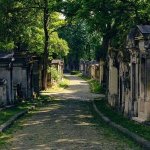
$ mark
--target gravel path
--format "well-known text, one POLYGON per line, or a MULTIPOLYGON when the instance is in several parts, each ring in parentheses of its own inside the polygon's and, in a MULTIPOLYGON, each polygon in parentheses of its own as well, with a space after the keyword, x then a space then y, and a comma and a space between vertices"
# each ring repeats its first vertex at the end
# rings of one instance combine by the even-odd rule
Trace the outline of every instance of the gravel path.
MULTIPOLYGON (((56 94, 59 98, 62 96, 64 100, 56 100, 52 102, 48 107, 42 108, 31 117, 26 118, 21 124, 23 128, 13 133, 13 138, 9 142, 11 143, 10 147, 5 148, 11 150, 132 150, 136 150, 140 149, 131 142, 131 141, 110 128, 101 121, 97 122, 92 112, 92 105, 90 101, 85 101, 92 99, 94 96, 89 92, 89 88, 86 82, 74 76, 68 76, 71 81, 69 89, 63 94, 62 93, 56 94), (68 92, 67 91, 71 93, 66 93, 68 92)), ((102 96, 100 95, 93 95, 95 96, 102 96)))
MULTIPOLYGON (((54 96, 61 99, 63 98, 64 99, 75 99, 82 100, 86 101, 91 100, 95 98, 102 97, 104 97, 104 95, 100 94, 94 94, 90 92, 89 86, 87 82, 76 76, 67 74, 65 76, 69 79, 70 83, 69 84, 69 88, 65 89, 62 91, 58 91, 50 94, 51 96, 54 96)), ((44 92, 45 95, 49 94, 49 93, 44 92)))

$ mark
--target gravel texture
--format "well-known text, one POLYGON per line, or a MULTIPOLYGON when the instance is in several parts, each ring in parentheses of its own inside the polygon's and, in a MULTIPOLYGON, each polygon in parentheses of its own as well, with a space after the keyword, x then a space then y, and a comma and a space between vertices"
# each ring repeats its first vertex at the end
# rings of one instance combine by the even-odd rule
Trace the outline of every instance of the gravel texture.
POLYGON ((46 107, 42 108, 31 117, 26 117, 21 123, 22 129, 18 129, 17 131, 13 133, 13 138, 9 140, 10 146, 6 146, 5 149, 10 150, 137 150, 140 148, 135 145, 128 139, 121 135, 116 131, 108 127, 102 121, 96 122, 92 112, 92 104, 89 100, 93 99, 93 97, 102 95, 95 95, 90 93, 88 84, 84 81, 74 76, 69 76, 68 74, 68 78, 72 81, 70 81, 70 86, 64 93, 55 93, 56 96, 64 100, 56 100, 52 102, 46 107))
MULTIPOLYGON (((52 96, 62 99, 73 99, 86 101, 90 101, 94 99, 95 98, 102 97, 106 97, 102 94, 94 94, 90 92, 89 86, 87 82, 76 76, 67 74, 65 76, 68 78, 70 82, 69 83, 69 87, 65 89, 62 91, 57 91, 49 94, 52 96)), ((44 92, 43 94, 48 95, 49 93, 44 92)))

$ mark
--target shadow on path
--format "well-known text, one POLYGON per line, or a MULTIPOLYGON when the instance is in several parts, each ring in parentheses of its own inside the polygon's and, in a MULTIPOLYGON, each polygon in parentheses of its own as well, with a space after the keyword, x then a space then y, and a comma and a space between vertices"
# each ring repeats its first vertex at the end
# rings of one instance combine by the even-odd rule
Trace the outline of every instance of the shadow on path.
POLYGON ((20 123, 22 130, 18 130, 13 134, 13 138, 8 142, 12 145, 7 149, 13 150, 79 150, 131 150, 129 149, 136 150, 140 149, 136 146, 128 139, 114 131, 101 121, 97 122, 92 112, 92 108, 93 109, 91 100, 97 97, 101 97, 104 95, 96 94, 90 94, 89 86, 87 82, 75 76, 67 75, 67 77, 70 81, 69 87, 62 92, 49 93, 43 92, 43 95, 48 95, 57 97, 58 99, 53 101, 46 107, 42 108, 31 117, 24 120, 20 123))
POLYGON ((94 98, 105 97, 103 94, 95 94, 90 92, 89 84, 87 82, 80 78, 76 76, 67 74, 65 76, 69 79, 70 83, 69 82, 69 86, 68 88, 63 90, 64 91, 57 91, 50 93, 46 91, 45 91, 40 94, 45 95, 47 95, 56 97, 62 99, 72 99, 81 100, 85 100, 90 101, 88 100, 93 100, 94 98))
MULTIPOLYGON (((34 115, 30 118, 27 118, 22 124, 23 129, 18 131, 14 134, 14 138, 10 142, 12 143, 11 150, 55 150, 59 149, 64 150, 74 150, 79 149, 92 150, 121 150, 134 149, 133 145, 130 146, 126 143, 130 143, 126 138, 122 137, 108 128, 102 123, 96 122, 91 110, 92 110, 92 106, 91 102, 72 100, 57 100, 52 102, 48 107, 42 108, 34 115)), ((139 148, 135 147, 136 150, 139 148)))

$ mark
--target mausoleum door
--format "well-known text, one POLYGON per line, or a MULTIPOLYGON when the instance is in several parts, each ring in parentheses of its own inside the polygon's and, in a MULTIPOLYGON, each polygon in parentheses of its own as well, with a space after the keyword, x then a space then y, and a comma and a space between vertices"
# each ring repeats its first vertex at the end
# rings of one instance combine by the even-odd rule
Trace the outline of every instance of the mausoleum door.
POLYGON ((150 94, 150 58, 147 59, 146 71, 147 75, 147 79, 146 84, 147 82, 147 96, 149 100, 150 94))
POLYGON ((137 100, 138 99, 137 96, 138 92, 137 94, 138 90, 138 85, 137 84, 138 80, 137 82, 138 78, 137 65, 139 64, 135 63, 132 63, 132 114, 133 116, 137 116, 138 115, 138 111, 137 100))
POLYGON ((145 91, 146 87, 145 84, 146 86, 146 63, 145 58, 142 58, 141 61, 141 81, 140 86, 141 84, 140 89, 141 89, 140 92, 141 90, 140 95, 141 99, 144 100, 146 96, 146 89, 145 91))
POLYGON ((132 98, 133 102, 136 101, 136 64, 134 63, 132 63, 132 98))
POLYGON ((122 82, 122 78, 120 76, 120 90, 119 88, 120 92, 119 90, 120 96, 120 102, 119 106, 120 104, 119 109, 123 108, 122 107, 122 100, 123 92, 122 87, 123 89, 122 85, 123 86, 122 82))

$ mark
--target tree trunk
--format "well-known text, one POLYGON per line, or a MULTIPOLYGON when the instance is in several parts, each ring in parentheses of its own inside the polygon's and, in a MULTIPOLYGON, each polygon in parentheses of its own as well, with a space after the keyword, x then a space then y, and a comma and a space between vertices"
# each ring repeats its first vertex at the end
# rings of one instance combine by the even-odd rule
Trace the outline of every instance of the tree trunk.
POLYGON ((104 70, 103 79, 103 83, 102 83, 105 89, 106 89, 106 94, 108 91, 107 92, 108 88, 108 84, 109 74, 108 65, 106 61, 108 61, 106 59, 108 51, 109 45, 109 40, 110 42, 109 36, 105 35, 103 38, 102 49, 103 53, 102 54, 102 60, 103 58, 106 63, 104 63, 104 70))
POLYGON ((44 29, 45 37, 44 48, 43 63, 42 79, 42 90, 46 90, 47 88, 47 75, 48 63, 48 59, 49 51, 48 53, 49 39, 48 27, 49 21, 49 17, 48 4, 48 0, 44 0, 45 7, 44 8, 44 15, 43 20, 44 18, 43 22, 44 20, 44 29))

